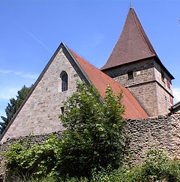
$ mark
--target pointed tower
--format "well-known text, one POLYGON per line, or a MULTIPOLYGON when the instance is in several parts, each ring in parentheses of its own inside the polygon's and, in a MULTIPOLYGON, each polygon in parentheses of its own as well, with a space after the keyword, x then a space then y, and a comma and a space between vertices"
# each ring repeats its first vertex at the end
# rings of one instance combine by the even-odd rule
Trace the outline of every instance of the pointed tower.
POLYGON ((157 55, 146 34, 133 8, 130 8, 123 30, 120 37, 115 46, 108 60, 101 70, 129 89, 150 116, 155 116, 169 113, 169 108, 173 105, 173 97, 171 87, 171 80, 174 78, 161 62, 157 55))

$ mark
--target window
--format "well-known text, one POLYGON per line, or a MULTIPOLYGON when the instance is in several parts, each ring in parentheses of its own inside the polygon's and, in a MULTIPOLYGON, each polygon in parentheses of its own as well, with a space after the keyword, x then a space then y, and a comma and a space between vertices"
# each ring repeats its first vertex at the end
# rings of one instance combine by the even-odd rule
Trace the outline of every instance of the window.
POLYGON ((66 72, 64 71, 63 71, 60 76, 61 78, 61 88, 62 92, 68 90, 68 76, 66 72))
POLYGON ((64 112, 64 107, 61 107, 61 113, 63 116, 64 112))
POLYGON ((131 72, 128 72, 128 80, 135 78, 134 77, 133 75, 133 71, 129 71, 131 72))
POLYGON ((165 76, 163 72, 161 70, 161 78, 164 83, 165 81, 165 76))

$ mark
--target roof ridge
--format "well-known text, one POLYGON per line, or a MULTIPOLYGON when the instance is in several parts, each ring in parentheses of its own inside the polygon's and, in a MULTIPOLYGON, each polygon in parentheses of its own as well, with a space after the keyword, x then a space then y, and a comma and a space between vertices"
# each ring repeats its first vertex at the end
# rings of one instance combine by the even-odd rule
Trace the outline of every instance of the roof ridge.
POLYGON ((112 52, 106 63, 101 69, 103 70, 114 67, 115 66, 119 66, 127 63, 131 63, 135 61, 157 56, 157 55, 150 41, 147 36, 139 19, 134 9, 130 8, 120 36, 114 47, 112 52))
POLYGON ((147 36, 141 23, 134 9, 132 8, 131 7, 132 10, 133 18, 136 25, 140 33, 140 34, 142 37, 147 46, 148 46, 150 53, 152 53, 156 55, 157 55, 150 41, 147 36))

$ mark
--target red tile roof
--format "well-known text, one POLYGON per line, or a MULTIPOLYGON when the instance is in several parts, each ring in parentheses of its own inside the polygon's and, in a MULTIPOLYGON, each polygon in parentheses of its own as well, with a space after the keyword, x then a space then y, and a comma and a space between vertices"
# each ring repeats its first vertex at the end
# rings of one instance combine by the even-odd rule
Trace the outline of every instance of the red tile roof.
POLYGON ((107 62, 102 68, 102 69, 106 69, 124 64, 133 62, 139 60, 145 59, 151 57, 157 56, 157 55, 146 34, 134 10, 135 9, 130 8, 124 27, 120 37, 115 46, 107 62))
POLYGON ((105 96, 105 92, 108 84, 110 85, 114 93, 116 93, 120 92, 121 89, 123 92, 122 104, 125 106, 125 112, 123 117, 126 118, 134 119, 147 118, 148 116, 147 114, 130 92, 129 90, 124 87, 107 75, 103 73, 103 72, 96 68, 78 55, 74 52, 70 50, 70 52, 81 68, 85 73, 88 78, 92 83, 98 90, 99 91, 101 96, 103 97, 105 96))

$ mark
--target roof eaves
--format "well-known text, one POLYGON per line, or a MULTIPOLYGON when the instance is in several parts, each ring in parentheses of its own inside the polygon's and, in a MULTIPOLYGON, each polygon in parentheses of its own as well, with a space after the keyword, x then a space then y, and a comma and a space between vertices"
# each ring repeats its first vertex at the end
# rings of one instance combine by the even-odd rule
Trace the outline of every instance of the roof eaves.
POLYGON ((180 107, 180 102, 179 102, 175 104, 170 108, 175 109, 177 108, 180 107))
POLYGON ((165 71, 166 73, 167 71, 167 73, 170 77, 172 79, 176 79, 174 77, 167 69, 163 64, 157 55, 156 57, 155 57, 157 62, 162 66, 165 71))
POLYGON ((76 65, 77 65, 84 76, 86 80, 85 81, 86 83, 91 84, 92 84, 91 80, 89 79, 87 75, 84 71, 81 66, 77 61, 75 57, 73 55, 68 47, 63 43, 62 42, 63 45, 66 49, 69 54, 72 58, 76 65))
POLYGON ((152 56, 138 60, 136 60, 129 62, 118 65, 107 67, 104 66, 99 69, 102 71, 106 71, 110 69, 119 67, 125 65, 131 64, 141 61, 152 58, 156 58, 155 59, 160 65, 160 67, 161 65, 166 73, 167 71, 167 73, 170 77, 172 79, 176 79, 174 77, 167 69, 162 63, 158 56, 159 55, 152 55, 152 56))
POLYGON ((152 55, 153 56, 147 57, 148 58, 138 59, 138 60, 134 60, 130 62, 124 63, 119 65, 115 65, 116 66, 106 67, 104 66, 102 68, 100 68, 101 71, 106 71, 110 69, 119 67, 125 65, 136 63, 136 62, 143 61, 143 60, 147 60, 147 59, 154 58, 156 57, 156 55, 152 55), (104 67, 105 67, 105 68, 104 67))

